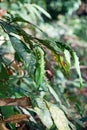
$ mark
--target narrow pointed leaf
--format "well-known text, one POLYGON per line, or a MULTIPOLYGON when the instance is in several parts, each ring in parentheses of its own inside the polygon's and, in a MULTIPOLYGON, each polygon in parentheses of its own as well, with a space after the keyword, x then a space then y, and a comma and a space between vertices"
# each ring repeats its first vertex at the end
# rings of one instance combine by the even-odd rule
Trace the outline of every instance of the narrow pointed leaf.
POLYGON ((35 49, 34 50, 37 62, 36 66, 37 66, 35 74, 35 80, 37 84, 37 87, 39 87, 43 80, 45 72, 45 67, 44 54, 43 50, 39 47, 35 47, 35 49))
POLYGON ((71 65, 71 58, 70 60, 71 56, 68 50, 65 49, 64 52, 65 57, 67 62, 69 65, 70 67, 71 65))
POLYGON ((51 19, 51 17, 49 13, 39 6, 35 4, 32 4, 32 6, 36 8, 40 11, 46 16, 51 19))
POLYGON ((73 52, 74 58, 74 65, 79 76, 80 82, 81 87, 82 85, 83 80, 82 82, 82 80, 80 68, 79 62, 79 58, 77 56, 75 52, 73 52))
POLYGON ((50 92, 54 97, 59 104, 61 104, 61 101, 56 93, 53 88, 49 85, 47 86, 50 92))

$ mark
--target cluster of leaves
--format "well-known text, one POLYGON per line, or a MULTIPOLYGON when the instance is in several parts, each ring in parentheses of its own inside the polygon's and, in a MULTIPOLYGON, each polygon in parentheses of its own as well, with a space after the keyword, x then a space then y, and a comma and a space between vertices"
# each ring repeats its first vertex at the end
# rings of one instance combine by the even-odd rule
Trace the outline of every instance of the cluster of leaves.
POLYGON ((45 10, 33 2, 26 0, 21 1, 21 0, 18 1, 14 0, 9 1, 9 0, 6 2, 7 1, 2 1, 0 4, 1 4, 1 8, 8 11, 8 13, 12 14, 14 16, 18 17, 19 16, 23 18, 24 18, 25 15, 25 19, 35 24, 36 24, 39 18, 40 21, 44 21, 43 20, 41 16, 41 14, 43 14, 50 19, 51 17, 45 10))
MULTIPOLYGON (((68 1, 62 0, 46 0, 43 5, 45 5, 45 7, 43 6, 45 8, 47 8, 47 10, 52 17, 53 19, 57 19, 58 15, 62 15, 60 14, 64 15, 68 14, 67 15, 69 14, 70 16, 72 12, 77 10, 77 9, 79 6, 81 2, 80 0, 72 0, 74 1, 70 0, 66 0, 68 1)), ((39 1, 38 4, 39 5, 41 5, 39 1)))
MULTIPOLYGON (((58 64, 65 74, 68 76, 71 65, 71 60, 74 65, 76 69, 79 76, 80 85, 82 85, 82 80, 80 72, 79 64, 79 60, 76 54, 71 47, 64 43, 60 41, 54 40, 48 37, 42 38, 38 38, 28 33, 22 29, 23 25, 27 25, 27 28, 34 27, 32 28, 37 29, 36 25, 31 24, 31 22, 36 23, 38 19, 42 20, 41 14, 37 12, 39 11, 45 15, 50 18, 50 15, 44 10, 40 7, 34 4, 29 4, 34 2, 42 5, 40 1, 29 0, 29 1, 25 0, 21 1, 11 0, 6 1, 8 2, 4 1, 0 4, 2 8, 9 9, 8 13, 11 14, 10 17, 6 17, 2 20, 0 20, 1 32, 3 43, 0 47, 0 104, 1 117, 0 124, 0 129, 6 129, 5 123, 9 129, 16 130, 16 125, 14 125, 17 121, 21 127, 21 125, 19 122, 23 121, 22 123, 26 121, 26 126, 30 129, 36 129, 42 130, 47 129, 54 130, 58 129, 59 130, 67 130, 76 129, 80 130, 77 125, 77 124, 84 128, 84 126, 81 121, 76 118, 74 114, 69 111, 69 106, 66 99, 64 98, 62 90, 64 89, 63 84, 66 78, 62 78, 61 82, 57 84, 58 78, 56 80, 56 77, 52 83, 48 80, 46 73, 51 71, 46 70, 46 58, 48 54, 46 50, 47 48, 52 54, 54 62, 58 64), (24 18, 25 15, 25 20, 24 18), (4 122, 4 127, 3 125, 4 122)), ((59 7, 61 3, 61 9, 64 3, 64 9, 67 4, 70 4, 70 1, 65 2, 59 1, 55 1, 55 5, 59 7)), ((77 103, 78 114, 83 115, 77 103)), ((56 68, 55 70, 61 77, 61 72, 56 70, 59 68, 56 68)), ((50 6, 54 8, 55 7, 52 3, 50 6)), ((22 125, 21 129, 24 127, 22 125)), ((45 4, 45 1, 42 2, 45 4)), ((71 3, 74 4, 74 2, 71 3)))
MULTIPOLYGON (((75 130, 76 128, 74 125, 75 123, 80 125, 80 126, 84 127, 84 126, 81 121, 75 118, 73 114, 69 112, 67 102, 66 104, 66 108, 64 101, 63 102, 59 95, 63 96, 61 92, 62 91, 55 91, 55 90, 51 85, 46 76, 46 72, 45 68, 46 64, 45 60, 46 54, 44 47, 48 48, 52 53, 55 61, 55 63, 56 61, 66 74, 68 75, 71 64, 71 58, 73 62, 79 76, 80 81, 80 85, 82 85, 82 79, 81 77, 78 58, 75 52, 66 44, 60 41, 56 41, 46 37, 43 39, 35 37, 26 32, 22 29, 18 23, 19 22, 26 22, 30 24, 31 23, 27 21, 21 17, 12 17, 11 15, 11 18, 0 20, 0 25, 2 28, 4 36, 5 35, 4 39, 4 43, 0 46, 0 61, 1 59, 0 66, 0 97, 5 99, 1 99, 0 109, 3 117, 8 118, 2 121, 1 119, 1 124, 4 123, 8 123, 8 127, 11 129, 15 129, 15 125, 9 123, 15 123, 19 121, 24 118, 28 120, 28 125, 30 129, 39 129, 41 130, 46 128, 52 130, 56 129, 61 130, 71 130, 71 129, 75 130), (15 101, 9 98, 18 98, 23 97, 25 96, 29 98, 29 103, 26 103, 26 100, 24 100, 23 104, 19 103, 20 102, 16 99, 15 101), (6 55, 11 54, 12 54, 12 52, 14 57, 12 62, 12 60, 6 55), (15 114, 16 114, 16 116, 13 116, 13 120, 17 120, 16 121, 12 121, 12 117, 9 117, 15 114), (39 121, 35 119, 38 114, 39 121), (63 55, 62 57, 60 53, 64 54, 63 55), (30 117, 26 117, 27 114, 30 117), (18 115, 19 112, 21 115, 18 115), (25 114, 25 116, 23 115, 22 114, 25 114), (23 64, 21 65, 18 64, 23 64), (51 100, 52 97, 52 102, 51 100)), ((19 100, 22 102, 23 98, 19 100)), ((58 86, 56 86, 57 90, 58 86)), ((2 124, 1 127, 2 129, 2 124)))

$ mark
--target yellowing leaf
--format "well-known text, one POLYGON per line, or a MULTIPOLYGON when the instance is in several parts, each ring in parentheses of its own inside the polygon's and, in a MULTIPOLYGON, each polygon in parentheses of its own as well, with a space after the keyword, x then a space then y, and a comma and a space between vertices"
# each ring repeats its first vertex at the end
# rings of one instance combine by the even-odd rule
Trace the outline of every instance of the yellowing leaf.
POLYGON ((69 126, 68 125, 68 121, 63 111, 56 106, 52 104, 48 104, 47 102, 47 104, 49 108, 49 110, 53 119, 55 124, 58 129, 59 130, 70 130, 69 126))
POLYGON ((35 110, 37 114, 45 126, 49 129, 50 129, 53 124, 50 113, 49 113, 48 109, 45 108, 41 109, 37 107, 35 107, 35 110))

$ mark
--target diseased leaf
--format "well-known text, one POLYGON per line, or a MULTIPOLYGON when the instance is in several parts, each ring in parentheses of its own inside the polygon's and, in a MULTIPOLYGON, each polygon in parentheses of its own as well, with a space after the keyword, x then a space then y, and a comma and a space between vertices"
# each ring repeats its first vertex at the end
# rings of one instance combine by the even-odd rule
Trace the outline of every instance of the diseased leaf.
MULTIPOLYGON (((61 93, 60 95, 60 89, 55 89, 56 85, 55 85, 54 89, 50 86, 46 87, 47 80, 45 80, 45 65, 44 54, 44 50, 42 49, 43 45, 47 47, 53 53, 56 58, 57 56, 57 61, 61 67, 62 68, 64 69, 64 72, 68 73, 71 63, 70 58, 74 59, 75 66, 78 74, 79 75, 81 84, 82 84, 82 80, 80 70, 78 57, 77 57, 75 52, 66 44, 62 42, 53 40, 49 38, 43 39, 37 38, 31 35, 26 33, 25 31, 21 29, 19 25, 13 22, 23 22, 27 23, 36 27, 36 26, 30 23, 23 18, 24 17, 22 13, 23 17, 17 18, 18 17, 13 18, 13 21, 8 20, 8 22, 1 20, 0 19, 0 24, 9 37, 12 45, 15 50, 16 53, 19 58, 19 62, 21 58, 21 61, 24 63, 23 70, 25 70, 29 73, 22 75, 24 76, 20 78, 22 79, 16 79, 18 75, 13 75, 13 78, 16 77, 14 83, 12 82, 13 87, 16 86, 14 90, 17 89, 12 96, 14 97, 14 94, 16 97, 21 95, 20 93, 24 93, 22 95, 29 95, 31 100, 26 100, 29 98, 12 99, 10 98, 0 99, 1 111, 3 115, 7 118, 7 119, 3 121, 7 123, 9 122, 13 123, 22 121, 22 119, 26 119, 27 118, 23 115, 12 115, 15 114, 14 107, 11 106, 20 106, 16 109, 25 114, 26 114, 33 123, 37 123, 36 122, 33 117, 33 112, 36 112, 38 116, 41 120, 44 126, 45 125, 49 130, 54 125, 59 130, 71 130, 71 128, 74 130, 75 127, 71 124, 66 117, 67 114, 67 116, 69 115, 68 110, 66 115, 65 116, 64 112, 66 113, 63 105, 65 100, 64 101, 61 93), (54 105, 45 101, 45 99, 49 100, 48 94, 49 95, 51 95, 55 98, 58 103, 57 105, 54 105), (32 111, 28 110, 30 109, 22 108, 23 107, 30 106, 32 105, 32 111), (30 102, 32 99, 32 104, 30 102), (64 56, 63 54, 65 54, 65 58, 64 56), (45 83, 42 82, 45 81, 45 83), (39 98, 37 98, 38 95, 39 98), (19 39, 21 38, 22 40, 19 39)), ((40 15, 38 15, 38 10, 39 10, 43 13, 49 17, 49 15, 40 7, 34 4, 33 3, 31 8, 27 7, 26 9, 31 12, 34 18, 36 14, 40 19, 40 15), (33 14, 32 12, 31 9, 33 10, 33 14)), ((72 116, 72 118, 69 116, 72 121, 82 126, 83 126, 83 123, 72 116)), ((1 73, 3 69, 4 68, 1 68, 1 73)), ((13 80, 11 75, 11 81, 13 80)), ((12 94, 8 94, 9 97, 12 94)), ((9 76, 7 73, 8 78, 9 80, 9 76)), ((5 76, 4 78, 7 76, 3 75, 5 76)))
POLYGON ((73 56, 72 52, 73 54, 73 50, 67 45, 62 42, 58 41, 54 41, 54 40, 47 38, 49 39, 42 39, 36 38, 39 42, 46 46, 47 48, 51 50, 54 56, 55 57, 56 57, 58 63, 61 68, 62 68, 66 75, 70 74, 69 73, 69 69, 70 67, 69 62, 68 64, 69 60, 68 58, 68 62, 67 62, 65 63, 63 59, 63 56, 61 56, 61 52, 64 53, 64 50, 67 50, 70 54, 73 59, 72 55, 73 56))
POLYGON ((35 107, 35 111, 45 126, 49 129, 51 128, 53 124, 52 121, 49 111, 45 108, 43 109, 37 108, 39 107, 35 107))
POLYGON ((45 101, 44 103, 43 99, 39 98, 35 99, 37 100, 38 107, 33 108, 35 109, 35 111, 45 126, 49 129, 52 127, 53 123, 53 121, 52 121, 50 113, 47 107, 46 106, 45 101))
MULTIPOLYGON (((52 51, 53 51, 53 52, 57 57, 57 55, 60 57, 58 57, 60 61, 62 67, 62 63, 61 58, 59 55, 59 49, 64 52, 65 49, 70 53, 71 57, 74 61, 75 65, 74 63, 77 72, 79 76, 81 87, 82 85, 82 79, 79 65, 79 61, 77 56, 75 52, 74 53, 73 49, 69 48, 71 47, 67 45, 62 42, 58 41, 54 41, 49 39, 44 39, 46 40, 35 38, 49 49, 52 51)), ((67 65, 65 64, 64 63, 63 68, 67 73, 69 69, 67 65)), ((68 62, 70 62, 70 57, 69 59, 70 55, 68 58, 68 62)))
POLYGON ((69 127, 69 123, 63 111, 55 105, 51 104, 52 103, 47 103, 47 104, 49 108, 49 110, 53 119, 56 126, 57 126, 58 130, 71 130, 69 127))

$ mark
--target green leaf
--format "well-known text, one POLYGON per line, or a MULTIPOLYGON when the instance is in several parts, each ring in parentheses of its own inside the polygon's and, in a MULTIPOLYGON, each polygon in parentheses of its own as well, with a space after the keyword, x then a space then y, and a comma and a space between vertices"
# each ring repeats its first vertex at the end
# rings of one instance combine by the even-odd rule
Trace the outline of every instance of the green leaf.
POLYGON ((4 106, 0 108, 2 109, 1 110, 3 114, 5 117, 5 118, 9 118, 8 117, 15 114, 14 107, 12 106, 4 106))
POLYGON ((49 108, 49 110, 53 119, 55 124, 58 129, 59 130, 71 130, 69 127, 69 123, 63 111, 55 105, 51 104, 52 103, 47 103, 47 104, 49 108))
POLYGON ((1 65, 0 78, 1 79, 8 79, 9 77, 8 72, 7 74, 6 66, 4 64, 0 64, 1 65))
POLYGON ((42 8, 39 6, 35 4, 32 4, 32 6, 36 8, 40 11, 46 16, 50 19, 51 19, 51 17, 49 13, 46 12, 48 11, 46 11, 42 8))
MULTIPOLYGON (((27 86, 23 88, 26 88, 26 90, 27 90, 33 91, 31 90, 36 90, 36 84, 33 79, 29 78, 23 78, 23 81, 27 86), (28 87, 28 89, 27 88, 28 87)), ((24 86, 24 85, 23 84, 23 86, 24 86)))
MULTIPOLYGON (((69 52, 68 54, 67 52, 68 58, 68 62, 70 62, 70 58, 69 54, 70 53, 71 57, 74 61, 74 64, 77 72, 79 76, 80 82, 81 87, 82 85, 82 81, 83 83, 80 70, 79 61, 79 60, 76 54, 70 47, 70 46, 67 45, 62 42, 58 41, 54 41, 49 39, 44 39, 46 40, 35 38, 49 49, 52 51, 53 51, 53 53, 57 56, 58 54, 59 62, 62 63, 61 58, 63 58, 59 56, 59 47, 60 49, 60 50, 64 52, 64 50, 67 50, 69 52)), ((62 68, 66 71, 64 72, 68 72, 69 68, 69 66, 65 65, 63 67, 61 63, 62 68)))
POLYGON ((17 38, 11 35, 9 35, 9 37, 13 47, 15 50, 17 54, 24 63, 26 63, 26 67, 31 77, 34 77, 35 65, 36 62, 35 57, 33 53, 30 49, 30 48, 27 47, 26 44, 17 38))
POLYGON ((69 51, 65 49, 64 52, 65 58, 67 62, 69 65, 70 67, 71 65, 71 58, 70 60, 71 56, 69 51))
POLYGON ((12 33, 10 32, 17 34, 18 34, 17 29, 16 31, 16 27, 13 26, 6 22, 2 20, 0 20, 0 24, 4 30, 8 33, 12 33))
POLYGON ((44 78, 45 72, 45 66, 44 55, 44 51, 39 47, 35 47, 35 49, 34 50, 37 62, 36 67, 35 76, 35 80, 37 84, 37 86, 38 88, 41 84, 44 78))
POLYGON ((81 75, 80 67, 79 63, 79 59, 76 54, 77 53, 73 52, 74 58, 74 65, 79 76, 80 81, 80 85, 82 88, 83 81, 81 75))
POLYGON ((29 110, 31 109, 27 108, 29 109, 27 110, 28 109, 22 108, 24 107, 19 107, 19 111, 20 110, 25 114, 29 116, 29 120, 30 120, 35 123, 36 123, 35 119, 33 117, 30 113, 31 112, 27 111, 29 110))
POLYGON ((61 104, 61 101, 53 88, 49 85, 47 86, 50 92, 54 97, 59 104, 61 104))
POLYGON ((75 102, 75 107, 78 114, 82 117, 83 116, 83 112, 81 106, 81 104, 77 102, 76 104, 75 102))
POLYGON ((1 60, 0 63, 0 72, 1 74, 2 67, 1 60))
POLYGON ((69 125, 72 129, 73 130, 77 130, 75 126, 70 122, 69 121, 69 125))
POLYGON ((48 38, 49 39, 44 39, 34 38, 44 45, 49 49, 54 52, 54 53, 59 54, 60 50, 58 46, 57 47, 57 43, 53 40, 48 38))
POLYGON ((47 107, 46 106, 46 105, 42 98, 38 98, 36 99, 37 101, 38 107, 33 108, 35 109, 35 111, 45 126, 49 129, 52 127, 53 123, 53 121, 52 121, 50 113, 47 107))
MULTIPOLYGON (((5 118, 6 119, 15 114, 14 107, 12 106, 5 106, 1 107, 1 109, 2 113, 5 118)), ((10 129, 15 130, 16 130, 16 128, 15 124, 11 124, 9 121, 8 127, 9 125, 10 129)))
POLYGON ((20 40, 14 36, 10 35, 9 36, 9 37, 13 47, 17 53, 20 57, 21 58, 27 63, 29 62, 30 55, 29 52, 30 54, 30 49, 24 44, 26 43, 24 43, 20 40))
POLYGON ((41 21, 42 19, 42 18, 38 10, 37 11, 37 7, 36 9, 32 4, 28 4, 28 6, 26 6, 27 9, 30 13, 31 18, 32 16, 36 18, 36 15, 41 21))
MULTIPOLYGON (((26 41, 30 44, 31 44, 30 40, 32 39, 32 36, 28 34, 18 26, 18 24, 7 23, 6 21, 0 20, 0 25, 3 29, 3 31, 4 29, 6 33, 9 34, 13 33, 15 35, 16 34, 23 37, 25 41, 26 41)), ((23 20, 21 18, 17 18, 19 19, 23 20)), ((15 17, 14 20, 15 22, 15 17)), ((20 21, 21 20, 19 20, 19 21, 20 21)), ((27 22, 27 21, 26 20, 26 22, 27 22)))
POLYGON ((39 29, 42 33, 43 32, 38 26, 25 19, 23 18, 25 17, 23 17, 19 15, 14 17, 13 18, 11 22, 23 22, 27 23, 35 28, 39 29))

